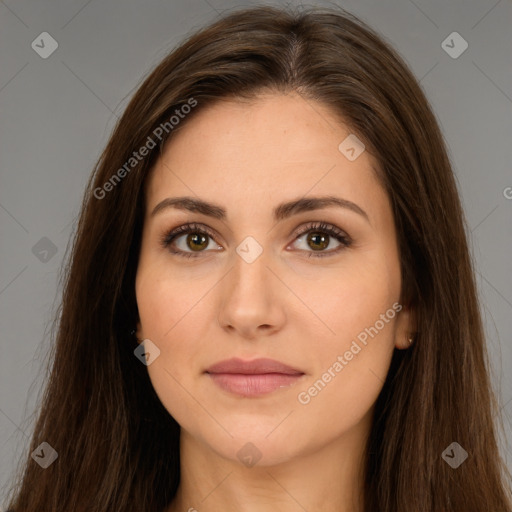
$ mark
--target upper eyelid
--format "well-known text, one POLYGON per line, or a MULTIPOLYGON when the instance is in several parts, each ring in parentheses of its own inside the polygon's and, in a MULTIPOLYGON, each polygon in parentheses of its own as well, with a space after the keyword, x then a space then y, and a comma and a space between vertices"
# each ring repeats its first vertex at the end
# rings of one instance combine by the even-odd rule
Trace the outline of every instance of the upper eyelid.
POLYGON ((326 221, 310 221, 300 225, 300 226, 293 231, 292 235, 297 236, 301 236, 303 234, 315 229, 321 231, 324 229, 329 229, 334 231, 340 236, 350 238, 347 232, 334 224, 326 221))

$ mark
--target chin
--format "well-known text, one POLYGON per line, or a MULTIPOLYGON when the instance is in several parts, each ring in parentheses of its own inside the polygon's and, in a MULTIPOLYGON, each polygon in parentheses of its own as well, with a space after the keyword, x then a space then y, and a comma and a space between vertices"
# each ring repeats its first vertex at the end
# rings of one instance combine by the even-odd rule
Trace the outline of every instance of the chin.
POLYGON ((282 464, 308 451, 308 441, 304 436, 304 431, 298 432, 293 432, 288 429, 274 421, 262 421, 258 418, 254 418, 238 426, 231 424, 228 430, 233 437, 220 432, 212 437, 212 432, 203 433, 203 440, 212 450, 225 459, 238 463, 248 468, 256 467, 267 467, 282 464))

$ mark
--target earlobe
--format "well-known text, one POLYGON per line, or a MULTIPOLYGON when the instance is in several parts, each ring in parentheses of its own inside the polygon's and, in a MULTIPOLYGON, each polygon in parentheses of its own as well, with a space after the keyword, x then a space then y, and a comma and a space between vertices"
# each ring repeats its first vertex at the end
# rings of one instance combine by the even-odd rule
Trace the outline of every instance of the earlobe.
POLYGON ((414 317, 414 311, 409 307, 405 307, 398 313, 397 318, 395 332, 395 347, 401 350, 409 348, 414 344, 416 334, 416 329, 414 317))
POLYGON ((138 344, 142 343, 143 338, 142 336, 142 332, 141 323, 139 322, 138 321, 135 327, 131 332, 132 335, 136 340, 138 344))

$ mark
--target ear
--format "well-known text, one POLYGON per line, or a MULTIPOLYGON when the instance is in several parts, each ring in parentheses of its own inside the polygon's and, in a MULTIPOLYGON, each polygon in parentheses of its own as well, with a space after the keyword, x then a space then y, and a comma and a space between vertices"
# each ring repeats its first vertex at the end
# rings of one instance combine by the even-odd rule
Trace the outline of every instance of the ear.
POLYGON ((415 312, 413 308, 404 305, 401 310, 397 313, 397 317, 395 327, 395 347, 401 350, 410 348, 414 343, 416 332, 415 312), (412 339, 412 343, 408 342, 411 337, 412 339))

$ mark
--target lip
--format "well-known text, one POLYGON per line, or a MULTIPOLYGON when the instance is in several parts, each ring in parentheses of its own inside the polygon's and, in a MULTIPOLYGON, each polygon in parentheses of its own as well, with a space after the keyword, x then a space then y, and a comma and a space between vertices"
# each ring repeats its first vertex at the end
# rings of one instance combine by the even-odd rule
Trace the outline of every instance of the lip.
POLYGON ((247 361, 237 358, 230 359, 221 361, 209 367, 205 372, 212 374, 240 374, 251 375, 273 373, 288 375, 304 374, 299 370, 272 359, 262 358, 247 361))
POLYGON ((304 372, 275 360, 263 358, 247 361, 236 358, 221 361, 209 367, 205 372, 211 378, 214 383, 224 390, 237 395, 248 397, 258 396, 291 386, 304 376, 304 372))

